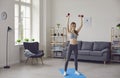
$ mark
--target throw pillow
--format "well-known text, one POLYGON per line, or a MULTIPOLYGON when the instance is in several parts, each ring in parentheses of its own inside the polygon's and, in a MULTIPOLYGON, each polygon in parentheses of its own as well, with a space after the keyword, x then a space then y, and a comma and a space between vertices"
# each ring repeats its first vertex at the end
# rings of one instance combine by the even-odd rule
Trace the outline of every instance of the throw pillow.
POLYGON ((92 52, 93 45, 93 44, 94 43, 90 42, 83 41, 82 44, 81 50, 91 50, 92 52))
POLYGON ((27 49, 25 49, 24 54, 26 57, 30 57, 34 55, 36 55, 27 49))

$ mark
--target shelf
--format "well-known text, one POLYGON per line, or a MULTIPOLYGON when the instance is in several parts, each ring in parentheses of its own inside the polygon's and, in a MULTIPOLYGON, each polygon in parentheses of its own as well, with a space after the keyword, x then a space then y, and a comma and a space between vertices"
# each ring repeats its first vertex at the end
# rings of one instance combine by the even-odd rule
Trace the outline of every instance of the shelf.
POLYGON ((120 62, 120 51, 119 53, 117 52, 113 53, 111 55, 111 61, 114 62, 120 62))
POLYGON ((111 61, 116 62, 120 62, 120 29, 119 29, 116 27, 112 27, 111 30, 111 45, 112 43, 111 48, 111 61))
POLYGON ((51 31, 50 35, 51 41, 50 43, 51 47, 51 53, 53 57, 62 57, 62 54, 65 42, 67 41, 67 36, 66 27, 63 27, 59 26, 61 27, 54 26, 56 27, 51 27, 50 31, 51 31))
POLYGON ((54 56, 54 58, 64 58, 61 56, 54 56))
POLYGON ((64 50, 62 49, 53 49, 50 51, 55 52, 62 52, 64 50))
POLYGON ((116 52, 117 53, 112 53, 112 55, 116 55, 120 56, 120 53, 116 52))
POLYGON ((55 51, 54 53, 54 57, 57 58, 63 58, 62 51, 57 51, 59 52, 55 51))
POLYGON ((111 60, 111 62, 120 62, 120 61, 116 60, 111 60))
POLYGON ((57 44, 64 44, 64 42, 51 42, 51 44, 54 44, 52 45, 57 44))
POLYGON ((112 46, 112 48, 118 48, 119 50, 120 46, 112 46))
POLYGON ((50 36, 53 37, 67 37, 65 35, 63 36, 50 36))

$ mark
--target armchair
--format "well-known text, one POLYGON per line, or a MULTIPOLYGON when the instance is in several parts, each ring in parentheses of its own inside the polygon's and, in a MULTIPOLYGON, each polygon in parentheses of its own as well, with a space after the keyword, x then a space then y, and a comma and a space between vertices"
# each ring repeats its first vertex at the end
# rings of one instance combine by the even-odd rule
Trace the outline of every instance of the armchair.
POLYGON ((24 49, 30 52, 28 53, 29 55, 26 54, 25 56, 28 58, 27 58, 25 63, 27 63, 27 61, 31 59, 32 60, 32 64, 34 60, 36 59, 37 62, 38 64, 38 59, 40 58, 42 62, 43 65, 43 61, 42 58, 44 56, 44 51, 43 50, 39 50, 39 43, 38 42, 25 42, 23 44, 24 45, 24 49), (30 53, 31 52, 31 53, 30 53), (31 54, 31 55, 30 55, 31 54))

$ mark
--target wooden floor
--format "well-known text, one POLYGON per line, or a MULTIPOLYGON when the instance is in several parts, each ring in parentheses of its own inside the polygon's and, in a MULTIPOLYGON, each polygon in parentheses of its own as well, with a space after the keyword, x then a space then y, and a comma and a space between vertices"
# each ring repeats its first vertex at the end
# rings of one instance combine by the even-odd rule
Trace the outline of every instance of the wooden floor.
MULTIPOLYGON (((64 77, 60 74, 59 70, 60 68, 64 68, 64 66, 65 60, 63 59, 52 58, 48 59, 44 59, 44 63, 43 66, 39 60, 39 64, 33 64, 35 65, 22 63, 11 66, 11 68, 10 69, 6 69, 0 68, 0 78, 62 78, 64 77)), ((92 62, 85 62, 87 61, 83 62, 83 61, 81 62, 80 60, 79 65, 79 71, 83 73, 87 78, 120 78, 120 63, 115 63, 107 64, 92 62)), ((74 68, 74 61, 70 61, 69 64, 69 68, 74 68)))

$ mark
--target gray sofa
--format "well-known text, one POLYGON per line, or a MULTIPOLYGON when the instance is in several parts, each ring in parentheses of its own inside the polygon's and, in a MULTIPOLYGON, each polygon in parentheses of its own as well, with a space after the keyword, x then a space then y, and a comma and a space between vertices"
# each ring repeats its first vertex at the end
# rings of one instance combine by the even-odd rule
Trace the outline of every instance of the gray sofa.
MULTIPOLYGON (((104 63, 104 64, 108 61, 110 61, 110 53, 111 49, 110 51, 111 47, 111 43, 109 42, 95 41, 92 42, 88 41, 78 41, 78 60, 86 60, 99 61, 103 61, 104 63)), ((68 40, 66 44, 66 45, 63 51, 63 57, 65 57, 66 59, 67 55, 67 51, 69 44, 68 40)), ((72 59, 74 59, 74 53, 72 53, 71 58, 72 59)))

